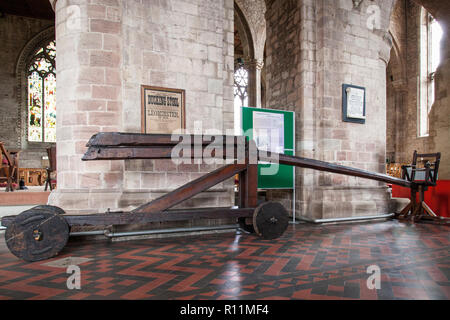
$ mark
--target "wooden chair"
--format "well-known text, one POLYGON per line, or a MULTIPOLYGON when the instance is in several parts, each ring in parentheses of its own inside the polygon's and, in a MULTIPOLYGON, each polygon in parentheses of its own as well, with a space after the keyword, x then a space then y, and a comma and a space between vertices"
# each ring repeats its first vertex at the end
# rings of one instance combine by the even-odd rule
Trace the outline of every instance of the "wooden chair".
POLYGON ((14 191, 13 183, 19 184, 19 156, 20 150, 8 150, 4 147, 4 143, 0 141, 0 148, 2 157, 2 161, 0 173, 0 180, 7 182, 6 188, 6 192, 14 191))
POLYGON ((411 202, 396 216, 400 219, 411 219, 411 221, 430 220, 441 222, 448 223, 448 220, 437 216, 429 206, 424 202, 424 194, 428 189, 430 187, 434 187, 437 183, 439 166, 441 153, 419 154, 414 150, 413 159, 411 165, 402 165, 402 178, 414 183, 411 189, 411 202), (419 202, 417 202, 417 192, 419 192, 419 202))
POLYGON ((47 176, 45 184, 45 191, 47 191, 47 188, 50 187, 51 192, 54 188, 52 183, 51 174, 56 171, 56 148, 54 145, 53 147, 47 148, 47 153, 49 161, 49 167, 46 168, 47 172, 47 176))

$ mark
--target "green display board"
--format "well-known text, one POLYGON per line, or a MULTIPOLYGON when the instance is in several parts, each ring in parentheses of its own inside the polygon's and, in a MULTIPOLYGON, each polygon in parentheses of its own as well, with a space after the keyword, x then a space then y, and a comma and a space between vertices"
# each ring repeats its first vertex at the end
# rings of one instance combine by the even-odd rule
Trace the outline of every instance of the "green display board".
MULTIPOLYGON (((255 140, 259 149, 274 151, 288 155, 295 155, 294 143, 295 127, 295 116, 294 112, 269 109, 242 107, 242 124, 243 134, 251 140, 255 140)), ((294 167, 292 166, 273 164, 258 164, 258 188, 263 189, 294 189, 294 167), (279 171, 275 174, 269 174, 275 171, 276 167, 279 171)))

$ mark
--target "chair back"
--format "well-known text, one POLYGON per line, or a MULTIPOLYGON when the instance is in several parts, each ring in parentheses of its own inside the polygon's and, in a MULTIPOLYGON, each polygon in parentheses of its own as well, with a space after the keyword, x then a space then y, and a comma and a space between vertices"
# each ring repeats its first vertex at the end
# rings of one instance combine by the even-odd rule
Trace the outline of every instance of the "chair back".
POLYGON ((417 183, 431 186, 435 186, 437 182, 440 159, 441 155, 440 153, 420 154, 415 150, 413 155, 413 159, 411 165, 402 167, 403 171, 402 176, 405 180, 405 178, 409 181, 417 183))
POLYGON ((53 147, 47 148, 47 153, 49 161, 50 170, 52 171, 56 171, 56 146, 51 146, 53 147))

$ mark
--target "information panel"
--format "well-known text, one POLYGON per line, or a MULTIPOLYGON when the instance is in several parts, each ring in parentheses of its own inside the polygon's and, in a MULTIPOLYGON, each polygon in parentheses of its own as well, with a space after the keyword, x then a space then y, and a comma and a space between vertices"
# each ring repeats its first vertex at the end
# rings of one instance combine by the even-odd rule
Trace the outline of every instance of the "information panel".
MULTIPOLYGON (((290 111, 244 107, 242 109, 242 127, 244 135, 255 142, 259 150, 275 152, 290 155, 294 155, 295 113, 290 111)), ((260 163, 258 166, 258 188, 263 189, 294 189, 294 167, 290 166, 266 163, 260 163)))

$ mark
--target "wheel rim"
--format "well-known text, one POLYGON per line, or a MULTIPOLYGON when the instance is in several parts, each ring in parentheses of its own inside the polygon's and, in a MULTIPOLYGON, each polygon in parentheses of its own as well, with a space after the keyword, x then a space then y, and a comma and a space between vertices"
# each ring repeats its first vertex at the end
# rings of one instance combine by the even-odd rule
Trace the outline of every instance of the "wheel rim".
POLYGON ((10 225, 7 229, 5 234, 5 238, 8 249, 17 257, 26 261, 36 261, 48 259, 58 254, 63 249, 67 242, 69 237, 69 227, 65 219, 61 216, 44 210, 30 209, 19 214, 10 225))

